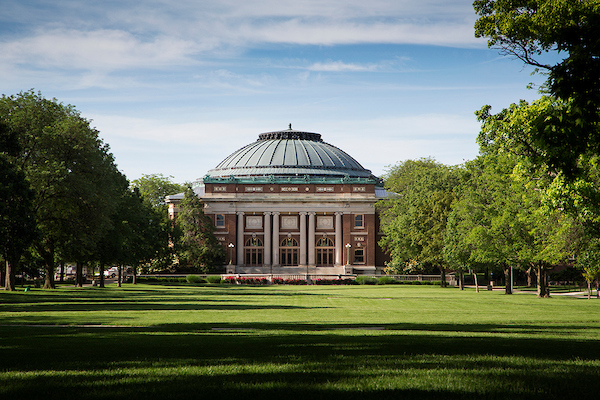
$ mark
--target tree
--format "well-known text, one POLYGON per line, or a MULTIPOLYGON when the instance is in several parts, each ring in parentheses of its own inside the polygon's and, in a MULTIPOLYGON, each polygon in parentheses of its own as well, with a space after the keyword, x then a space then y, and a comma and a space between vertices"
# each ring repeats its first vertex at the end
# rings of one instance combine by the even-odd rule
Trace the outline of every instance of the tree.
POLYGON ((431 265, 439 269, 442 279, 442 285, 446 286, 445 271, 447 264, 442 254, 447 216, 454 198, 453 188, 458 184, 458 176, 455 169, 438 163, 429 158, 415 160, 408 160, 392 168, 385 178, 387 189, 398 194, 396 198, 382 202, 378 206, 383 209, 382 216, 382 229, 385 234, 381 241, 381 246, 391 253, 391 263, 397 265, 431 265))
POLYGON ((596 134, 600 117, 598 110, 600 103, 600 3, 593 0, 475 0, 474 8, 479 17, 475 25, 475 37, 488 37, 488 46, 499 49, 502 54, 512 56, 547 73, 547 81, 544 89, 557 101, 552 107, 541 109, 533 119, 529 152, 535 161, 542 161, 552 169, 563 172, 569 179, 577 176, 579 156, 590 152, 594 154, 600 154, 600 136, 596 134), (563 59, 553 65, 544 62, 542 54, 556 51, 563 59))
POLYGON ((596 239, 589 243, 587 249, 577 258, 577 265, 582 271, 588 285, 588 300, 591 296, 591 291, 592 293, 591 285, 594 280, 596 280, 598 289, 598 282, 600 279, 600 241, 596 239))
POLYGON ((110 226, 110 214, 114 208, 119 188, 124 179, 116 167, 108 146, 99 139, 97 131, 71 106, 66 106, 54 99, 48 100, 34 90, 13 96, 3 96, 0 100, 0 117, 4 118, 12 131, 16 133, 22 153, 12 159, 18 169, 22 170, 34 193, 33 206, 36 222, 40 235, 34 244, 35 250, 44 261, 46 272, 45 288, 54 288, 54 270, 57 253, 79 263, 90 259, 103 230, 110 226))
POLYGON ((161 174, 145 174, 140 178, 132 181, 131 187, 138 189, 141 195, 154 207, 160 207, 165 205, 165 198, 166 196, 182 192, 184 188, 180 185, 172 182, 172 176, 166 177, 161 174))
MULTIPOLYGON (((530 271, 535 270, 538 278, 538 296, 548 297, 547 271, 551 265, 563 260, 573 251, 572 241, 567 239, 575 225, 568 214, 542 206, 542 192, 539 186, 541 180, 530 177, 520 168, 519 159, 514 155, 500 152, 493 146, 483 144, 481 156, 465 165, 469 176, 460 187, 458 195, 459 199, 452 205, 452 211, 448 219, 444 251, 447 258, 466 265, 474 265, 478 263, 492 263, 503 266, 506 282, 510 282, 509 271, 511 266, 530 271)), ((511 285, 506 284, 506 293, 511 294, 511 285)))
POLYGON ((194 192, 190 185, 186 188, 184 198, 179 205, 179 211, 176 222, 181 232, 181 237, 178 244, 178 253, 181 264, 190 267, 192 270, 205 273, 215 271, 217 267, 224 265, 226 257, 226 253, 224 248, 218 241, 214 235, 214 227, 210 218, 204 214, 204 204, 194 192))
POLYGON ((11 160, 20 153, 20 150, 16 136, 4 122, 0 121, 0 254, 5 262, 6 268, 4 285, 6 290, 14 290, 14 280, 15 270, 22 256, 33 241, 36 233, 35 220, 32 208, 33 193, 28 184, 23 173, 11 160))

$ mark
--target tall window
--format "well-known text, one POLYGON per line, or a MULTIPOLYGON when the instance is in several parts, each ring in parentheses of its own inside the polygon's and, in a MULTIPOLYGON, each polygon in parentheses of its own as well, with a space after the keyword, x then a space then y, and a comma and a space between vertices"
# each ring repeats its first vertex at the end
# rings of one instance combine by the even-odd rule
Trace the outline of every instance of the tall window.
POLYGON ((298 265, 298 253, 299 249, 298 242, 293 238, 289 237, 282 240, 280 248, 280 260, 282 266, 294 266, 298 265))
POLYGON ((334 255, 335 249, 333 241, 329 238, 323 237, 318 240, 316 244, 316 266, 334 266, 334 255))
POLYGON ((263 243, 259 238, 253 237, 246 241, 245 248, 245 260, 246 260, 245 264, 250 266, 257 265, 263 265, 263 243))
POLYGON ((215 224, 217 228, 221 228, 225 226, 225 220, 224 215, 220 214, 217 214, 216 217, 216 222, 215 224))
POLYGON ((360 214, 356 214, 354 218, 354 227, 357 228, 363 228, 364 226, 364 215, 360 214))
POLYGON ((354 250, 354 264, 363 264, 365 263, 364 250, 365 249, 359 248, 358 248, 354 250))

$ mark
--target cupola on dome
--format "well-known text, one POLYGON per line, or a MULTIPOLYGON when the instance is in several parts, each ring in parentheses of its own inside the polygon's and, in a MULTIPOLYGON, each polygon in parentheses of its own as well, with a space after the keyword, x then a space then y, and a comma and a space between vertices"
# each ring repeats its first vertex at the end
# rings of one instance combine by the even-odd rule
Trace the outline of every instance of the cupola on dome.
POLYGON ((320 134, 295 130, 291 129, 291 124, 290 129, 281 131, 263 133, 259 135, 258 140, 236 151, 207 173, 209 177, 241 177, 274 176, 279 177, 308 175, 316 177, 330 177, 373 178, 371 171, 364 168, 352 157, 340 149, 323 141, 320 134))

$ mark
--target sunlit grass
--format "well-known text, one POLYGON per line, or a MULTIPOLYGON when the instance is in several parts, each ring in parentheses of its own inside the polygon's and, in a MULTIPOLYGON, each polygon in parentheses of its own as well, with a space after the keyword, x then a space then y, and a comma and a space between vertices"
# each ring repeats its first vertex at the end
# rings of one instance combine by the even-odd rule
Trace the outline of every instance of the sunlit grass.
POLYGON ((600 377, 600 301, 563 297, 539 299, 532 295, 507 295, 495 292, 404 286, 355 286, 349 287, 289 286, 253 287, 126 285, 122 288, 62 288, 56 291, 0 292, 0 398, 180 398, 184 396, 215 398, 500 398, 584 398, 595 390, 600 377))

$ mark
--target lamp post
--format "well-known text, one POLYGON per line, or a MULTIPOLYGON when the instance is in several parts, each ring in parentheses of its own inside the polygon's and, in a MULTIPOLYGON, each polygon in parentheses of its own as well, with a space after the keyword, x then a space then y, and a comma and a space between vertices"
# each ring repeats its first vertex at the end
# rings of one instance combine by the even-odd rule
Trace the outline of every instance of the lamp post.
POLYGON ((229 263, 231 266, 232 262, 232 257, 233 249, 235 246, 231 241, 228 246, 230 250, 230 261, 229 263))
POLYGON ((349 253, 350 255, 350 248, 352 247, 350 243, 347 243, 345 246, 347 250, 347 261, 346 265, 349 265, 350 258, 349 253))

